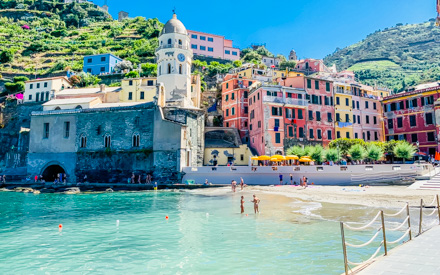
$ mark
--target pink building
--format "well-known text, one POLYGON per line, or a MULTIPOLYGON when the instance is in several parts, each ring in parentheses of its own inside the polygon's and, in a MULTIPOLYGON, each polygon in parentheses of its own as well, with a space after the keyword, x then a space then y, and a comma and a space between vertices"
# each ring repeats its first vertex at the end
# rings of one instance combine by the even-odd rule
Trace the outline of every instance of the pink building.
POLYGON ((284 149, 284 144, 286 140, 299 140, 305 137, 305 127, 307 104, 305 90, 275 85, 263 85, 262 87, 250 91, 249 98, 249 134, 251 147, 257 151, 259 155, 264 155, 285 154, 284 149))
POLYGON ((188 30, 188 33, 190 37, 192 51, 196 55, 206 56, 216 58, 230 60, 240 60, 240 51, 238 48, 234 48, 232 44, 232 40, 225 39, 225 37, 223 36, 216 35, 194 31, 188 30))

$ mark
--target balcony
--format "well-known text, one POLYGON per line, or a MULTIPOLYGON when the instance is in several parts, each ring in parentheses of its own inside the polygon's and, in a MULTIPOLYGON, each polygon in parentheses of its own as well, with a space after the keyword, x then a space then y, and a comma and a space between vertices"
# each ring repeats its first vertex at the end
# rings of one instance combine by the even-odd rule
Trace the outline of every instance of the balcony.
POLYGON ((177 44, 167 44, 165 45, 159 46, 156 51, 157 51, 161 49, 177 48, 187 50, 188 48, 188 47, 183 45, 177 44))
POLYGON ((272 96, 264 96, 263 98, 263 102, 275 103, 282 104, 300 106, 304 106, 304 107, 308 106, 308 101, 304 99, 287 98, 272 96))

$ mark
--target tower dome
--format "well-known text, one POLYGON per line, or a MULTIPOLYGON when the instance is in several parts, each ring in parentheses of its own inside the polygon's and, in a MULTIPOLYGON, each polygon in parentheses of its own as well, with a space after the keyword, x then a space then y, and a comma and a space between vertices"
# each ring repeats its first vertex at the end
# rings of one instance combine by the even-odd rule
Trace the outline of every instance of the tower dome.
POLYGON ((161 33, 161 35, 170 33, 174 33, 187 34, 186 28, 185 27, 181 21, 177 19, 177 15, 173 13, 173 17, 165 24, 161 33))

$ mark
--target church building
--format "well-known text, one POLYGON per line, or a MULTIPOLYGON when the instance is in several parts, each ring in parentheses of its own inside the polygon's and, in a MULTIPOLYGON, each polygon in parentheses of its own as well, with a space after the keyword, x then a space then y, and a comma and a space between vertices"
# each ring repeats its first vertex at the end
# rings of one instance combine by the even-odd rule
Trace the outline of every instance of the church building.
POLYGON ((67 174, 67 182, 82 182, 86 175, 89 182, 125 182, 135 174, 135 181, 145 182, 146 174, 152 174, 153 180, 163 183, 173 183, 180 182, 182 177, 182 168, 188 166, 201 166, 203 161, 204 147, 204 115, 200 108, 200 89, 192 89, 191 63, 193 55, 187 30, 175 14, 165 25, 159 37, 159 47, 156 52, 158 71, 156 86, 156 95, 152 102, 143 102, 133 105, 123 105, 116 103, 107 103, 95 108, 77 108, 34 112, 31 117, 30 140, 27 170, 30 175, 42 175, 46 181, 53 181, 59 173, 67 174))

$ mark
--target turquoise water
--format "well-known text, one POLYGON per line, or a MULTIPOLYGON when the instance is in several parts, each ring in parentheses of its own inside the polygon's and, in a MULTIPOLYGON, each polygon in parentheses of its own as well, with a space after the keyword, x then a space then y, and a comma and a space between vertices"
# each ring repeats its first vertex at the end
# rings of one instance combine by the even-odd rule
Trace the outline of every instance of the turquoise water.
POLYGON ((341 274, 343 270, 339 222, 308 218, 307 222, 253 214, 247 201, 247 216, 238 213, 239 196, 229 194, 209 196, 186 192, 160 192, 81 194, 77 195, 0 192, 0 274, 53 274, 62 273, 95 274, 207 274, 341 274), (62 231, 58 227, 59 223, 63 225, 62 231))

